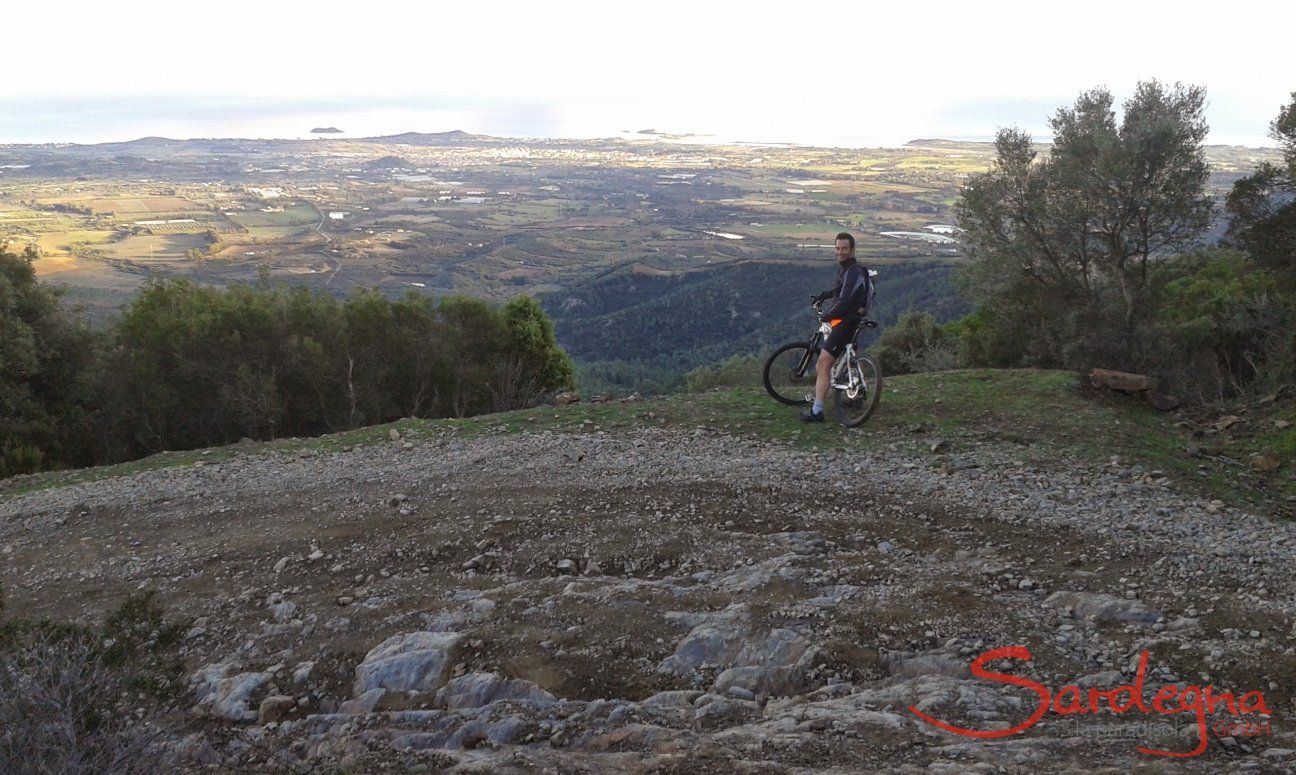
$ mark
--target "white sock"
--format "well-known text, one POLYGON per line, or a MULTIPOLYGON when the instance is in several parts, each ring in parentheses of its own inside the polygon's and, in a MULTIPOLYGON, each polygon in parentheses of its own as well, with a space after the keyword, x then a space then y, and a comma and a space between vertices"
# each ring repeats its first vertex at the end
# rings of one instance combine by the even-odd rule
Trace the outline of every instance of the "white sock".
POLYGON ((819 414, 823 412, 824 405, 822 401, 817 399, 813 402, 812 413, 819 414))

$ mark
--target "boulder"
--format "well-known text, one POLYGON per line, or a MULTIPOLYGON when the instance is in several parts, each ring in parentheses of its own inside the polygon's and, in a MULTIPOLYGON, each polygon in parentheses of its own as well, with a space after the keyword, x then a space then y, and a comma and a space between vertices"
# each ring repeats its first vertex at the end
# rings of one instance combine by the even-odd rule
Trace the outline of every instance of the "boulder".
POLYGON ((793 665, 810 649, 810 643, 794 631, 780 628, 769 631, 762 636, 753 634, 748 627, 739 624, 719 622, 715 624, 703 624, 696 627, 678 644, 675 653, 663 660, 656 669, 660 672, 683 676, 705 664, 719 667, 742 666, 758 666, 775 667, 793 665))
POLYGON ((282 721, 296 708, 297 704, 293 697, 285 695, 270 695, 261 702, 258 713, 258 723, 263 724, 282 721))
POLYGON ((271 672, 247 672, 230 675, 232 671, 230 664, 218 664, 209 666, 198 672, 193 679, 199 708, 214 716, 237 721, 255 721, 259 714, 249 708, 249 701, 253 693, 274 678, 271 672))
POLYGON ((558 703, 555 697, 532 682, 519 679, 506 679, 494 673, 481 672, 467 674, 451 680, 438 690, 435 697, 437 706, 450 710, 482 707, 498 701, 512 701, 524 703, 540 708, 546 708, 558 703))
POLYGON ((367 653, 363 661, 356 667, 353 694, 358 697, 376 688, 395 691, 434 692, 446 683, 451 662, 451 652, 463 638, 462 634, 441 632, 415 632, 391 637, 367 653))
POLYGON ((695 725, 704 729, 713 729, 738 725, 753 720, 759 716, 760 710, 756 703, 745 700, 727 698, 716 700, 696 709, 693 714, 693 721, 695 725))
POLYGON ((1057 609, 1071 609, 1077 618, 1086 618, 1102 623, 1153 624, 1163 617, 1159 612, 1149 609, 1137 600, 1122 599, 1109 595, 1095 593, 1062 591, 1051 594, 1044 600, 1044 605, 1057 609))

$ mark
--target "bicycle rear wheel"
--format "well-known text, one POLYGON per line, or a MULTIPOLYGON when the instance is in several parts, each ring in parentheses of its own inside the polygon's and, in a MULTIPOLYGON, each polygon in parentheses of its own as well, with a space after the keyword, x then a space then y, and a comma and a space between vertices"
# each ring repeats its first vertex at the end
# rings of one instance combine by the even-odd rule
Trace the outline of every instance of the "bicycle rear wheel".
POLYGON ((880 369, 876 361, 871 356, 860 356, 848 367, 856 371, 855 378, 850 381, 857 386, 851 389, 834 389, 837 418, 840 424, 846 427, 856 427, 864 423, 876 409, 882 389, 882 379, 880 369))
POLYGON ((812 403, 814 398, 815 370, 813 361, 816 354, 803 341, 784 345, 774 351, 765 362, 763 370, 763 382, 768 393, 776 400, 784 404, 796 406, 812 403))

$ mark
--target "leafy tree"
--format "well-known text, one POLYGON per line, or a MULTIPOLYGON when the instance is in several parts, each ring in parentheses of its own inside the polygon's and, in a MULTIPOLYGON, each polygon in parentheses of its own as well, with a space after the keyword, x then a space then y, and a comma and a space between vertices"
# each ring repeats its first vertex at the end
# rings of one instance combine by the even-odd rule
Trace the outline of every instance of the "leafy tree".
POLYGON ((1006 327, 1030 319, 1039 325, 1015 329, 1020 340, 1016 348, 1025 360, 1040 365, 1091 365, 1097 359, 1116 366, 1136 366, 1139 340, 1153 308, 1151 295, 1167 256, 1191 242, 1207 227, 1213 201, 1204 192, 1209 172, 1202 146, 1207 130, 1203 117, 1204 90, 1178 84, 1169 89, 1152 80, 1139 83, 1118 122, 1111 93, 1101 87, 1080 95, 1073 107, 1059 109, 1051 121, 1055 141, 1045 157, 1040 159, 1029 135, 1017 129, 1001 129, 996 138, 996 159, 990 171, 970 177, 956 210, 971 261, 959 278, 964 293, 993 312, 991 319, 1006 327))
POLYGON ((91 427, 89 421, 90 377, 97 351, 96 336, 83 325, 72 320, 59 305, 59 292, 36 279, 31 250, 26 257, 0 252, 0 477, 37 470, 54 465, 88 463, 91 427))
POLYGON ((509 330, 500 316, 484 301, 470 297, 452 296, 442 300, 438 310, 440 321, 446 326, 450 357, 447 402, 448 413, 456 418, 487 411, 491 408, 491 377, 501 366, 499 358, 508 342, 509 330))
POLYGON ((574 387, 574 366, 570 358, 556 343, 554 325, 537 302, 529 296, 517 296, 504 305, 502 312, 509 339, 509 353, 497 374, 493 391, 498 409, 513 409, 529 404, 540 394, 574 387))
POLYGON ((395 376, 398 386, 396 401, 405 415, 417 417, 441 416, 446 413, 446 401, 449 394, 449 376, 451 369, 451 352, 448 328, 438 319, 435 301, 430 297, 411 291, 392 305, 394 323, 398 346, 402 356, 395 365, 395 376))
POLYGON ((1281 166, 1265 163, 1252 175, 1236 182, 1227 199, 1227 207, 1231 220, 1227 237, 1230 242, 1244 249, 1262 266, 1278 273, 1289 287, 1296 286, 1296 92, 1292 92, 1291 102, 1284 106, 1270 126, 1270 135, 1278 141, 1283 151, 1285 164, 1281 166))

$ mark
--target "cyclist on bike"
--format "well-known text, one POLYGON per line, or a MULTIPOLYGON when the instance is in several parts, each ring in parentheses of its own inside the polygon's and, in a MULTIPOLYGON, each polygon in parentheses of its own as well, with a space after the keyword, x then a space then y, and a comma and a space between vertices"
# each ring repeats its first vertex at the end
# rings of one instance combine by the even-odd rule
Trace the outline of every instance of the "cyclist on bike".
POLYGON ((831 304, 820 313, 820 321, 830 323, 837 321, 825 341, 816 364, 815 398, 812 408, 802 413, 799 418, 805 422, 824 422, 824 404, 830 384, 831 369, 849 342, 853 341, 867 305, 869 279, 867 270, 856 262, 854 237, 849 232, 840 232, 835 239, 835 256, 839 268, 833 288, 811 298, 817 302, 832 299, 831 304))

